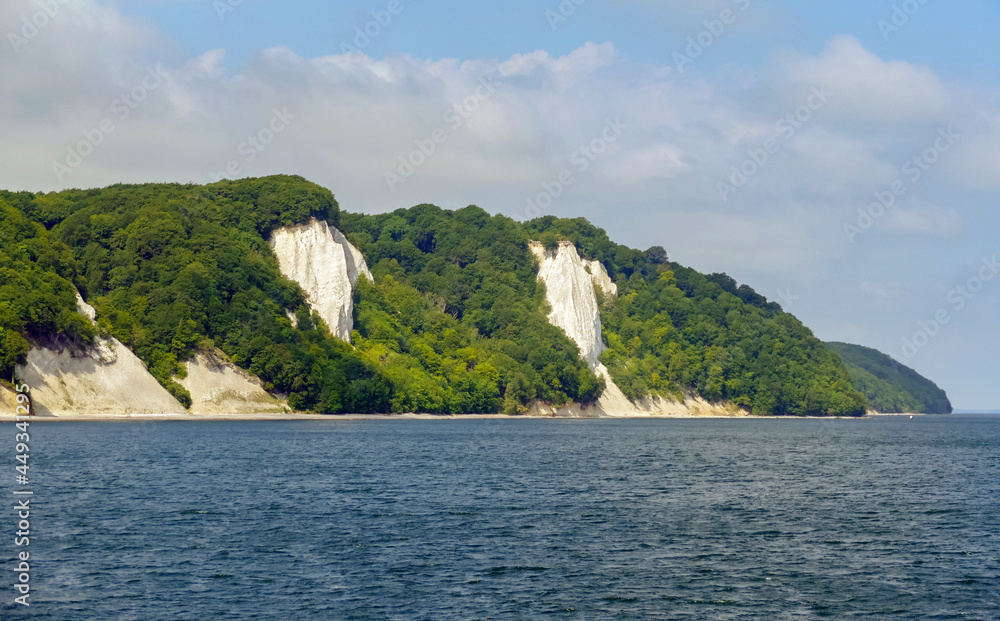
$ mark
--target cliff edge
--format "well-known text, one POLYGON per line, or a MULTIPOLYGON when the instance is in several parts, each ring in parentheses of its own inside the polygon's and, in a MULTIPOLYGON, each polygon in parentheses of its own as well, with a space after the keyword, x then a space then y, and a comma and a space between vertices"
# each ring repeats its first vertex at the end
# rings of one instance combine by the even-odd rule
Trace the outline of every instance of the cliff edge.
POLYGON ((347 241, 341 232, 325 222, 313 219, 310 223, 277 229, 272 234, 270 243, 283 275, 299 284, 306 294, 309 305, 327 324, 333 335, 346 342, 350 342, 353 325, 353 291, 359 277, 363 275, 373 280, 372 275, 361 252, 347 241))
POLYGON ((220 351, 199 351, 186 364, 186 377, 175 380, 191 394, 192 402, 190 412, 195 415, 234 414, 261 414, 284 413, 288 411, 287 403, 271 395, 265 391, 260 380, 235 365, 220 351))
POLYGON ((604 266, 598 261, 588 261, 581 258, 572 242, 561 240, 556 248, 547 251, 540 242, 529 242, 529 248, 539 262, 538 278, 546 285, 546 299, 551 309, 548 318, 552 324, 563 329, 578 346, 582 357, 598 377, 604 379, 606 386, 595 407, 580 410, 578 407, 551 411, 570 415, 619 417, 634 416, 738 416, 747 414, 744 410, 731 406, 713 404, 698 397, 679 402, 657 397, 646 398, 636 402, 630 401, 614 381, 605 365, 600 362, 600 356, 606 348, 601 337, 601 321, 596 289, 600 288, 605 295, 617 296, 617 289, 604 266))
MULTIPOLYGON (((110 416, 137 414, 185 414, 186 410, 148 371, 144 363, 124 345, 115 338, 97 337, 94 347, 82 351, 69 347, 60 349, 34 344, 28 354, 26 363, 17 368, 18 381, 29 385, 32 397, 33 414, 41 416, 77 415, 110 416)), ((94 321, 95 311, 77 294, 77 309, 90 320, 94 321)))

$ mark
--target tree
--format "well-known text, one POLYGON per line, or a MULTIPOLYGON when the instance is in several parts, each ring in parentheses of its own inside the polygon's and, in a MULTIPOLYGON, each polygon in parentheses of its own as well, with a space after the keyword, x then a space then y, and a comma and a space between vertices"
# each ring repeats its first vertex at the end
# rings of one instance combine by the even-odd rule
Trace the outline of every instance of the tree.
POLYGON ((644 252, 644 258, 650 263, 657 265, 666 265, 669 261, 666 250, 661 246, 652 246, 644 252))

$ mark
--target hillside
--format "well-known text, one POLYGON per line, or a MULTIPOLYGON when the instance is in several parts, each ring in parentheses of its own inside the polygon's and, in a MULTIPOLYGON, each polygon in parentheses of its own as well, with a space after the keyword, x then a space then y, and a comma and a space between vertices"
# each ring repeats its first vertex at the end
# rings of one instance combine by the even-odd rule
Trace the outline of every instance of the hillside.
POLYGON ((863 397, 856 392, 841 361, 795 318, 745 285, 740 286, 725 274, 704 275, 669 260, 664 248, 654 247, 642 252, 611 242, 605 232, 583 219, 568 220, 545 217, 526 224, 531 232, 550 245, 553 239, 568 239, 580 249, 585 258, 600 261, 617 284, 618 296, 605 296, 602 304, 603 332, 608 348, 600 357, 625 395, 634 400, 650 395, 678 399, 690 391, 710 401, 725 400, 753 412, 780 415, 860 414, 864 407, 863 397))
POLYGON ((523 224, 472 206, 451 212, 428 204, 377 215, 343 213, 330 191, 297 177, 278 176, 197 186, 177 184, 125 185, 42 194, 0 192, 4 241, 1 267, 27 281, 0 289, 3 358, 8 368, 25 360, 27 343, 38 349, 56 337, 85 347, 97 332, 75 309, 75 288, 95 309, 100 338, 115 338, 137 354, 152 375, 186 408, 193 400, 186 377, 192 361, 213 351, 260 380, 262 388, 294 410, 324 412, 525 413, 540 404, 599 413, 612 392, 648 413, 673 411, 667 403, 697 402, 764 415, 861 415, 866 405, 842 362, 792 315, 724 274, 704 275, 670 261, 662 247, 640 251, 610 242, 605 232, 582 220, 540 219, 523 224), (587 344, 558 318, 581 314, 582 303, 587 344), (20 292, 40 289, 50 293, 35 300, 20 292), (540 265, 555 260, 548 277, 539 273, 540 265))
POLYGON ((50 235, 71 248, 80 292, 96 310, 99 327, 135 352, 153 375, 183 406, 191 406, 191 395, 177 380, 186 377, 185 362, 197 352, 217 347, 240 366, 261 378, 269 391, 287 395, 291 408, 363 412, 387 410, 390 390, 383 377, 346 344, 330 338, 314 323, 300 287, 282 277, 266 239, 273 229, 317 217, 336 223, 340 210, 329 191, 296 178, 276 177, 235 183, 225 182, 202 187, 176 184, 120 185, 98 190, 74 190, 40 195, 20 194, 7 196, 28 216, 50 228, 50 235), (286 311, 298 317, 299 328, 292 329, 286 311))
POLYGON ((952 412, 952 406, 945 392, 931 381, 879 351, 858 345, 831 341, 828 346, 839 355, 846 365, 856 388, 866 396, 872 409, 885 413, 912 413, 945 414, 952 412))
POLYGON ((96 332, 88 320, 77 312, 75 284, 82 284, 71 250, 61 243, 42 226, 29 220, 25 215, 0 198, 0 378, 9 380, 17 363, 23 363, 30 348, 29 338, 54 343, 73 344, 82 347, 92 342, 96 332))

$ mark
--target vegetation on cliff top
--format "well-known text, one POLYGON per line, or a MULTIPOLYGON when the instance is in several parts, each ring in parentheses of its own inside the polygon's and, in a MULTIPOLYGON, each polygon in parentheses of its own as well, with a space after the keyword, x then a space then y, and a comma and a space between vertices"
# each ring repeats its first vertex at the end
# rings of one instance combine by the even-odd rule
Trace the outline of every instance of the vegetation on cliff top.
POLYGON ((25 362, 30 346, 25 337, 52 343, 82 345, 91 342, 97 331, 89 321, 77 312, 74 284, 78 279, 73 256, 69 249, 46 231, 44 227, 31 221, 20 211, 11 206, 0 194, 0 378, 10 379, 16 366, 25 362))
POLYGON ((200 186, 171 184, 117 185, 104 189, 21 196, 20 207, 27 215, 51 228, 51 234, 72 248, 72 260, 80 275, 78 287, 97 311, 99 325, 134 351, 145 362, 154 376, 186 406, 191 396, 172 378, 185 374, 183 363, 198 346, 218 346, 238 364, 262 378, 269 390, 287 394, 292 408, 331 411, 385 411, 391 394, 389 383, 348 345, 327 337, 309 312, 299 286, 282 277, 265 237, 276 227, 301 222, 315 216, 337 222, 340 209, 329 191, 298 178, 273 177, 200 186), (299 327, 294 329, 285 314, 286 308, 299 316, 299 327))
POLYGON ((628 397, 701 395, 711 400, 728 400, 759 414, 862 414, 866 404, 840 359, 782 308, 723 274, 704 275, 669 261, 665 249, 636 250, 610 242, 604 231, 581 219, 564 220, 548 217, 522 224, 472 206, 452 212, 428 204, 377 215, 341 213, 332 193, 299 177, 276 176, 199 186, 174 184, 123 185, 46 194, 0 193, 2 211, 0 268, 10 275, 0 290, 0 370, 11 368, 27 350, 22 335, 59 334, 86 341, 94 331, 75 311, 74 284, 97 310, 99 325, 134 350, 161 382, 186 405, 191 397, 173 380, 184 373, 183 363, 198 347, 218 346, 238 364, 264 379, 267 389, 287 395, 292 408, 328 412, 524 412, 534 401, 592 403, 604 386, 579 357, 575 343, 547 321, 545 296, 527 241, 537 239, 548 246, 569 238, 585 258, 600 260, 619 287, 619 297, 602 299, 603 334, 609 348, 602 358, 628 397), (361 281, 356 292, 354 346, 332 339, 317 315, 310 313, 300 287, 282 276, 266 239, 274 228, 321 218, 340 228, 364 252, 376 282, 361 281), (19 291, 38 291, 38 295, 18 300, 19 291), (297 328, 285 315, 295 313, 297 328))
POLYGON ((616 298, 603 298, 602 317, 604 336, 609 348, 601 357, 615 381, 631 400, 650 395, 679 398, 692 391, 710 400, 728 400, 757 414, 790 415, 863 415, 866 399, 855 389, 841 361, 799 321, 746 285, 741 286, 724 274, 704 275, 670 261, 663 247, 654 247, 642 252, 610 242, 605 232, 583 219, 559 219, 549 216, 529 222, 526 227, 536 236, 553 235, 572 241, 586 258, 601 260, 620 289, 616 298))
POLYGON ((454 403, 448 411, 486 411, 523 412, 536 400, 558 405, 573 401, 588 403, 597 400, 604 386, 580 358, 575 344, 559 329, 549 324, 544 311, 544 292, 527 245, 528 234, 520 224, 504 216, 491 216, 477 206, 449 212, 429 204, 379 215, 343 214, 343 229, 367 257, 377 284, 359 288, 355 343, 369 360, 378 360, 393 382, 401 410, 436 411, 437 403, 454 403))
MULTIPOLYGON (((392 216, 355 220, 360 237, 377 247, 364 249, 375 266, 377 284, 362 282, 357 292, 356 348, 331 338, 319 318, 310 313, 300 287, 282 276, 266 239, 274 228, 320 218, 341 226, 339 207, 329 191, 296 177, 271 177, 199 186, 174 184, 118 185, 99 190, 17 195, 19 209, 51 230, 33 224, 31 230, 65 242, 65 261, 77 274, 76 285, 96 309, 100 326, 135 351, 154 375, 182 404, 190 405, 190 396, 173 378, 184 375, 184 362, 200 347, 217 346, 241 366, 262 378, 269 390, 286 394, 292 408, 328 412, 522 412, 534 401, 594 401, 603 385, 577 356, 574 343, 545 320, 523 233, 509 218, 491 218, 476 207, 453 213, 434 208, 411 210, 421 226, 440 233, 440 248, 417 250, 400 228, 392 216), (412 285, 414 280, 440 293, 429 296, 412 285), (297 316, 296 328, 285 314, 289 311, 297 316)), ((70 298, 52 302, 74 317, 72 286, 64 284, 70 298)))

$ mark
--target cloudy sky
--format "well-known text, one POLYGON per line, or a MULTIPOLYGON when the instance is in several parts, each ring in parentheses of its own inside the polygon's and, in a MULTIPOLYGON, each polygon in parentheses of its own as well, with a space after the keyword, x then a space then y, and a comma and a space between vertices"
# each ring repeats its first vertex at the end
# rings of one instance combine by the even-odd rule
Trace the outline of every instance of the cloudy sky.
POLYGON ((277 173, 298 173, 333 190, 346 211, 380 212, 428 201, 450 209, 472 204, 521 219, 542 214, 588 218, 620 242, 639 248, 663 244, 673 259, 706 272, 724 271, 782 304, 826 340, 842 340, 879 348, 935 380, 960 408, 999 409, 1000 213, 1000 5, 989 0, 522 0, 467 2, 268 0, 6 0, 0 6, 0 188, 40 191, 146 181, 200 182, 277 173))

